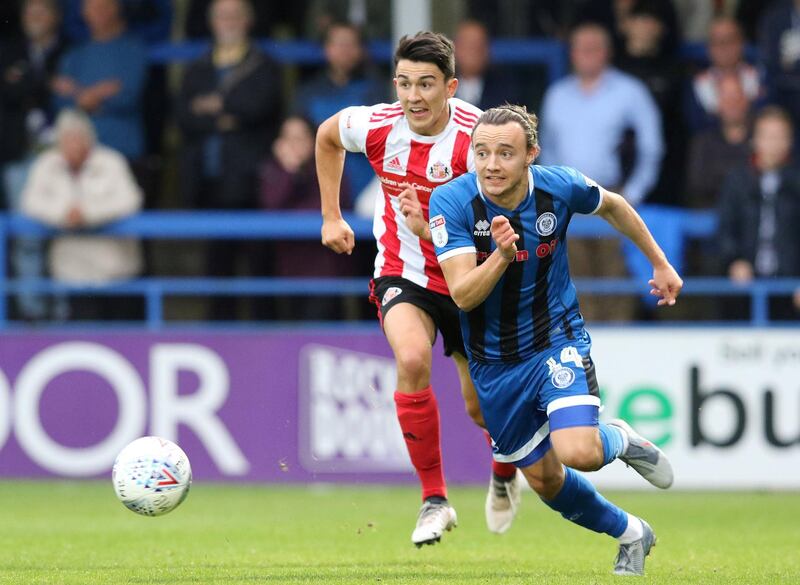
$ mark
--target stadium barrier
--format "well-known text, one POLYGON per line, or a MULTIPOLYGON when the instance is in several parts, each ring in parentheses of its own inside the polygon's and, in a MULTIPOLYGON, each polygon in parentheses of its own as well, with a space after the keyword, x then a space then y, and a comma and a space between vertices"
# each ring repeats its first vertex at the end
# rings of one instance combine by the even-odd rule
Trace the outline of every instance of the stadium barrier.
MULTIPOLYGON (((565 75, 568 70, 568 59, 565 45, 558 41, 543 39, 496 39, 491 44, 493 62, 506 65, 523 64, 542 64, 548 69, 548 80, 552 82, 565 75)), ((324 65, 325 61, 323 49, 320 44, 308 41, 277 41, 269 39, 260 39, 258 43, 261 49, 279 63, 306 66, 324 65)), ((151 46, 148 53, 151 62, 161 64, 186 62, 197 58, 207 51, 210 45, 208 41, 197 40, 178 43, 164 43, 151 46)), ((384 64, 390 63, 393 57, 393 48, 390 41, 378 40, 368 43, 367 52, 373 63, 384 64)))
MULTIPOLYGON (((569 62, 566 43, 557 40, 538 38, 496 38, 491 41, 492 64, 508 65, 540 64, 547 68, 549 82, 553 82, 567 74, 569 70, 569 62)), ((259 46, 277 62, 289 65, 310 66, 318 66, 326 63, 322 45, 311 41, 259 39, 259 46)), ((149 60, 155 64, 183 63, 198 58, 211 46, 207 40, 190 41, 153 44, 149 49, 149 60)), ((393 47, 391 42, 386 40, 376 40, 368 43, 367 52, 372 62, 380 64, 389 64, 393 56, 393 47)), ((680 49, 680 57, 687 61, 702 64, 708 61, 707 46, 702 43, 684 43, 680 49)), ((756 46, 751 44, 745 47, 745 58, 751 62, 756 62, 758 57, 756 46)))
MULTIPOLYGON (((8 296, 12 294, 142 295, 146 302, 146 326, 153 331, 181 322, 163 321, 164 297, 170 295, 190 296, 285 295, 364 295, 367 290, 367 278, 240 278, 224 279, 202 278, 145 277, 106 286, 72 286, 46 279, 12 279, 6 273, 9 238, 28 237, 50 238, 60 233, 18 214, 0 214, 0 330, 13 324, 8 319, 8 296)), ((87 232, 128 237, 174 239, 215 239, 316 240, 319 236, 321 220, 317 212, 180 212, 148 212, 87 232)), ((716 231, 716 219, 712 213, 643 205, 640 212, 676 268, 681 271, 687 241, 693 239, 711 239, 716 231)), ((683 295, 722 296, 749 296, 751 307, 751 325, 763 326, 769 323, 769 300, 771 296, 791 294, 800 287, 800 279, 779 279, 757 280, 745 285, 733 284, 726 278, 688 278, 685 283, 683 295)), ((576 286, 581 293, 604 295, 617 294, 648 295, 649 263, 629 244, 626 253, 632 279, 576 279, 576 286)), ((617 237, 616 232, 600 218, 589 216, 575 216, 570 223, 570 238, 617 237)), ((372 241, 372 220, 346 215, 359 240, 372 241)))

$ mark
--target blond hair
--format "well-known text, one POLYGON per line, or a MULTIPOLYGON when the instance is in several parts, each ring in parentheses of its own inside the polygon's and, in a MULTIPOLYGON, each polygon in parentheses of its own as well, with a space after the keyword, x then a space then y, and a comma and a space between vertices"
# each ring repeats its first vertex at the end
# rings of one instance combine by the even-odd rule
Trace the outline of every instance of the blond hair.
POLYGON ((519 124, 525 134, 526 142, 526 146, 528 150, 538 146, 538 117, 533 112, 528 112, 525 106, 511 104, 507 104, 486 110, 478 119, 472 131, 473 135, 477 129, 481 124, 496 125, 502 125, 512 122, 519 124))

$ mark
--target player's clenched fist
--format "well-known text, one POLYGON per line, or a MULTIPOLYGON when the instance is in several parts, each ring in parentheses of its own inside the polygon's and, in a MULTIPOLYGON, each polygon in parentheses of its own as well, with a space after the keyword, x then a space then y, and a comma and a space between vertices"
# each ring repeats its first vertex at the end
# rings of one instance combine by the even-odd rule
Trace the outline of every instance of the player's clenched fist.
POLYGON ((351 254, 355 244, 353 231, 344 219, 338 219, 336 220, 324 220, 321 231, 322 239, 322 244, 337 253, 342 253, 351 254))
POLYGON ((511 261, 515 258, 517 251, 516 243, 519 239, 519 235, 513 229, 507 217, 503 216, 495 216, 492 221, 491 228, 491 233, 497 247, 504 259, 511 261))

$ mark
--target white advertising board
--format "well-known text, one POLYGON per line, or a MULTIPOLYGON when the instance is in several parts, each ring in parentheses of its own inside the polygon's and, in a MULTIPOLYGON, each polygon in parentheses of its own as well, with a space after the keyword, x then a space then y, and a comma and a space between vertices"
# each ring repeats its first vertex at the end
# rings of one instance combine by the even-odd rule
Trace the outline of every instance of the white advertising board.
MULTIPOLYGON (((750 488, 800 489, 800 329, 666 328, 614 328, 590 327, 593 343, 592 355, 595 362, 604 404, 601 421, 622 416, 647 437, 658 443, 670 457, 675 470, 675 488, 710 489, 750 488)), ((615 462, 591 477, 600 486, 614 488, 634 488, 648 485, 622 462, 615 462)))

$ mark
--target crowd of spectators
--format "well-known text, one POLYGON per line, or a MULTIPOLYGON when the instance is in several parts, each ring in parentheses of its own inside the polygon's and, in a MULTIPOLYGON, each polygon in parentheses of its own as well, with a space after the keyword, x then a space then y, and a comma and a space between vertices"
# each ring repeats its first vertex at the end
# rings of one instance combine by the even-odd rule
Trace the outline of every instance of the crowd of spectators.
MULTIPOLYGON (((393 100, 389 65, 370 60, 368 41, 390 38, 390 10, 384 1, 300 0, 290 3, 211 0, 23 0, 0 6, 0 190, 2 205, 68 231, 105 222, 147 208, 218 209, 315 209, 318 198, 313 157, 315 127, 342 107, 393 100), (276 62, 254 41, 281 37, 320 42, 325 62, 318 68, 276 62), (207 52, 191 62, 169 65, 149 60, 148 47, 180 38, 209 40, 207 52)), ((800 276, 796 225, 800 222, 800 184, 795 173, 794 135, 800 127, 800 0, 464 0, 464 19, 454 27, 459 97, 484 109, 507 101, 523 103, 541 115, 541 163, 572 165, 603 185, 620 192, 634 205, 655 204, 710 210, 720 218, 719 234, 703 248, 704 262, 689 264, 688 275, 726 275, 739 283, 753 277, 800 276), (492 38, 540 37, 562 41, 568 49, 570 74, 549 84, 533 64, 497 63, 491 53, 492 38)), ((10 263, 16 276, 35 277, 44 274, 80 285, 129 278, 147 270, 139 244, 69 235, 44 247, 40 240, 15 240, 10 263)), ((323 257, 323 249, 277 243, 254 250, 240 242, 217 241, 206 246, 201 272, 214 277, 242 273, 285 276, 367 274, 366 264, 323 257)), ((135 302, 93 311, 75 301, 46 301, 37 295, 20 295, 14 306, 19 317, 34 320, 64 316, 138 316, 135 302)), ((616 242, 575 243, 571 242, 571 265, 576 276, 624 275, 629 268, 616 242)), ((371 169, 363 158, 347 157, 342 204, 370 212, 375 190, 371 169)), ((341 308, 318 299, 302 305, 290 301, 256 313, 269 317, 341 315, 341 308)), ((594 309, 589 301, 584 308, 592 318, 629 319, 638 313, 630 299, 606 299, 594 309)), ((218 301, 210 303, 209 317, 232 320, 243 313, 235 303, 218 301)), ((800 295, 773 309, 782 318, 800 317, 800 295)))

